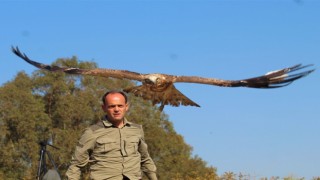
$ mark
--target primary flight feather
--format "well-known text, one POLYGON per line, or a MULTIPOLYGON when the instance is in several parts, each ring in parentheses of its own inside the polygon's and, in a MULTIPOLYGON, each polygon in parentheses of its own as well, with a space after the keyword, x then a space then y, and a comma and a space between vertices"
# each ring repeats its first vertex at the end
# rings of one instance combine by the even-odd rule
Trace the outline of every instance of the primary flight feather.
POLYGON ((18 47, 12 47, 12 52, 30 64, 38 68, 54 72, 58 71, 72 74, 96 76, 109 77, 121 79, 125 78, 126 79, 140 81, 142 85, 125 88, 124 91, 128 93, 132 93, 137 96, 147 100, 151 100, 153 104, 160 104, 160 110, 163 110, 165 105, 180 106, 180 105, 189 106, 187 105, 200 107, 199 105, 188 98, 175 88, 174 83, 182 82, 185 83, 194 83, 212 85, 224 87, 238 87, 261 88, 277 88, 286 86, 294 81, 310 74, 314 69, 298 72, 297 71, 314 65, 306 65, 304 66, 300 64, 290 67, 274 71, 269 72, 264 75, 252 78, 237 80, 225 80, 213 78, 207 78, 195 76, 180 76, 156 73, 154 74, 143 74, 124 70, 104 69, 100 68, 90 69, 84 69, 68 67, 63 67, 47 65, 31 60, 23 53, 21 53, 18 47))

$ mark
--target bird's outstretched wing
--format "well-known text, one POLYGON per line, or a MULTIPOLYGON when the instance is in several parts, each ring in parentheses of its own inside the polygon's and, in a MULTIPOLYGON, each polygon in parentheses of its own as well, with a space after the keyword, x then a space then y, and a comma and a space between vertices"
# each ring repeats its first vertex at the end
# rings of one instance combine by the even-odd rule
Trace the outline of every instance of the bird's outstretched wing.
POLYGON ((195 76, 180 76, 164 74, 142 74, 135 72, 125 70, 103 69, 98 68, 92 69, 85 69, 55 66, 47 65, 34 61, 30 59, 16 47, 12 47, 12 52, 30 64, 38 68, 54 72, 61 71, 70 74, 87 75, 94 76, 111 77, 113 78, 134 80, 142 82, 142 86, 137 86, 125 88, 124 91, 147 100, 151 100, 153 104, 161 104, 160 109, 161 111, 165 105, 179 106, 182 105, 189 106, 187 105, 201 107, 180 92, 180 91, 175 88, 174 83, 192 83, 212 85, 224 87, 238 87, 261 88, 277 88, 289 85, 292 82, 308 75, 314 71, 314 69, 307 70, 300 72, 297 71, 314 65, 306 65, 304 66, 300 64, 290 67, 270 72, 264 75, 252 78, 237 80, 225 80, 213 78, 207 78, 195 76))
POLYGON ((178 75, 174 82, 195 83, 213 85, 225 87, 239 87, 260 88, 277 88, 289 85, 290 84, 294 81, 301 78, 306 76, 313 72, 316 69, 305 70, 307 71, 297 72, 300 70, 308 67, 313 66, 312 64, 303 66, 302 64, 298 64, 291 67, 269 72, 264 75, 259 76, 257 77, 239 80, 224 80, 212 78, 206 78, 194 76, 179 76, 178 75))
POLYGON ((32 60, 28 58, 28 56, 20 51, 18 47, 12 47, 12 50, 14 54, 15 54, 30 64, 40 69, 42 69, 54 72, 64 72, 70 74, 88 75, 95 76, 110 77, 122 79, 124 78, 134 80, 143 81, 144 76, 143 78, 142 74, 125 70, 102 69, 98 68, 92 69, 84 69, 69 67, 65 67, 53 66, 40 63, 32 60))

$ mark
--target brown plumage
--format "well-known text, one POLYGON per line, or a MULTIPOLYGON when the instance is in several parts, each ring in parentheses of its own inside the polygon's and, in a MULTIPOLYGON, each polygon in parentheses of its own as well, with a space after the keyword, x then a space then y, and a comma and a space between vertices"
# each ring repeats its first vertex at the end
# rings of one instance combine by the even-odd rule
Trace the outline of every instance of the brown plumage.
POLYGON ((103 69, 99 68, 91 69, 83 69, 68 67, 63 67, 47 65, 34 61, 30 59, 16 47, 12 47, 13 53, 38 68, 54 72, 58 71, 72 74, 96 76, 109 77, 121 79, 125 78, 126 79, 140 81, 143 85, 125 88, 124 91, 128 93, 132 93, 137 96, 147 100, 151 100, 153 104, 160 104, 160 110, 163 110, 165 105, 180 106, 180 105, 189 106, 187 105, 200 107, 199 105, 188 98, 175 88, 174 83, 182 82, 185 83, 194 83, 212 85, 224 87, 238 87, 261 88, 277 88, 286 86, 294 81, 310 74, 314 69, 293 73, 294 72, 314 65, 307 65, 303 66, 300 64, 279 70, 273 71, 261 76, 240 80, 225 80, 213 78, 208 78, 193 76, 180 76, 164 74, 143 74, 125 70, 103 69))

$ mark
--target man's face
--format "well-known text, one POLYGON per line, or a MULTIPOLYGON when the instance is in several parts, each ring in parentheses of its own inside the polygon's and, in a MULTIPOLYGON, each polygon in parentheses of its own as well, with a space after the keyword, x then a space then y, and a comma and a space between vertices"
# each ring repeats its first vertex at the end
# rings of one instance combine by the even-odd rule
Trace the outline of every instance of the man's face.
POLYGON ((127 111, 129 106, 128 103, 125 102, 125 99, 123 95, 119 93, 111 93, 113 94, 108 94, 105 99, 105 104, 101 106, 103 107, 102 108, 107 115, 109 121, 116 123, 118 123, 122 121, 127 111))

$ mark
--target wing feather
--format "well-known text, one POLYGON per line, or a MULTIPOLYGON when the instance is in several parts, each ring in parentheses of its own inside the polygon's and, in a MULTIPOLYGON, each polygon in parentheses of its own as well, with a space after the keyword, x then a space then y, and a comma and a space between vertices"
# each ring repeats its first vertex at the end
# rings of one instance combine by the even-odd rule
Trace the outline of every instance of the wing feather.
POLYGON ((70 74, 88 75, 95 76, 110 77, 122 79, 124 78, 132 80, 136 80, 140 81, 144 80, 144 75, 139 73, 129 71, 125 70, 104 69, 100 68, 90 69, 84 69, 69 67, 61 67, 52 65, 48 65, 37 62, 30 59, 29 59, 27 55, 23 53, 21 53, 18 47, 12 47, 12 50, 14 54, 15 54, 30 64, 40 69, 42 69, 54 72, 64 72, 70 74))
POLYGON ((171 83, 166 86, 166 90, 162 91, 153 91, 151 86, 148 84, 144 84, 140 86, 136 86, 125 88, 124 91, 128 93, 133 93, 136 97, 141 97, 146 100, 151 100, 154 106, 156 104, 161 104, 160 109, 161 110, 163 109, 165 105, 169 105, 178 107, 178 106, 182 105, 187 106, 192 106, 201 107, 196 103, 194 102, 183 94, 177 89, 176 90, 175 86, 171 83))
POLYGON ((308 67, 313 66, 312 64, 303 66, 300 64, 287 68, 285 68, 280 70, 272 71, 264 75, 252 78, 245 79, 241 80, 224 80, 213 78, 206 78, 195 76, 176 76, 175 78, 175 82, 194 83, 213 85, 225 87, 239 87, 260 88, 277 88, 281 87, 286 86, 298 79, 299 79, 306 76, 314 71, 315 69, 308 70, 301 72, 300 72, 293 74, 292 73, 302 69, 304 69, 308 67))

